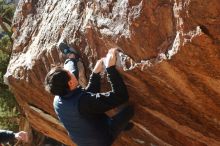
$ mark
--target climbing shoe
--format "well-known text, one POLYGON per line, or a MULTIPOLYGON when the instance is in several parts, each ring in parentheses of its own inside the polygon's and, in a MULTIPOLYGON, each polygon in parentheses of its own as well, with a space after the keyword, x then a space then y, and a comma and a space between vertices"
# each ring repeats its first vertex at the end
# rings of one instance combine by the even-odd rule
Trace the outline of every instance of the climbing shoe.
POLYGON ((65 55, 67 55, 73 53, 74 54, 76 59, 79 59, 80 57, 80 56, 76 49, 69 47, 66 43, 62 42, 59 44, 59 48, 61 52, 65 55))

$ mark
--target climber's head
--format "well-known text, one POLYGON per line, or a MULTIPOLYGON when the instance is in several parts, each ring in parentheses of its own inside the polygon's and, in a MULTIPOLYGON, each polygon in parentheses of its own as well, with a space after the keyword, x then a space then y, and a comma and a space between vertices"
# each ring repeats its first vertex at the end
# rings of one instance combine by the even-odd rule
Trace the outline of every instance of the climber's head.
POLYGON ((55 67, 50 70, 50 71, 47 75, 45 79, 45 83, 44 84, 46 91, 50 92, 51 94, 56 95, 62 96, 66 95, 69 91, 73 90, 78 86, 78 82, 75 76, 68 71, 64 69, 61 67, 55 67))

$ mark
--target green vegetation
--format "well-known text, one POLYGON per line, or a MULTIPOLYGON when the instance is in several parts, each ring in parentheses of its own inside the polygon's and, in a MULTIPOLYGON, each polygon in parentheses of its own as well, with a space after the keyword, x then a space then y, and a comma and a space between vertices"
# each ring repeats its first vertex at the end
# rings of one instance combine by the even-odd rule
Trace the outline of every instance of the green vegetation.
MULTIPOLYGON (((0 128, 2 129, 6 129, 17 130, 18 126, 17 122, 18 120, 18 116, 17 105, 14 97, 10 91, 9 92, 8 86, 4 84, 3 77, 4 73, 5 74, 9 60, 9 54, 6 52, 2 51, 2 48, 0 51, 0 128)), ((3 48, 8 50, 11 46, 12 45, 9 37, 7 36, 3 36, 5 37, 1 38, 0 43, 1 49, 3 46, 3 48)))
POLYGON ((9 61, 12 46, 11 35, 11 29, 10 27, 12 23, 12 19, 14 14, 15 6, 13 5, 9 5, 5 4, 3 0, 0 0, 0 24, 1 28, 0 33, 0 129, 9 129, 14 131, 18 131, 19 114, 16 101, 13 95, 9 90, 8 86, 4 84, 4 82, 3 77, 6 72, 9 61))
POLYGON ((15 5, 13 4, 7 4, 2 0, 0 0, 0 25, 2 30, 10 36, 11 36, 12 32, 11 33, 10 27, 12 23, 13 16, 15 11, 15 5))

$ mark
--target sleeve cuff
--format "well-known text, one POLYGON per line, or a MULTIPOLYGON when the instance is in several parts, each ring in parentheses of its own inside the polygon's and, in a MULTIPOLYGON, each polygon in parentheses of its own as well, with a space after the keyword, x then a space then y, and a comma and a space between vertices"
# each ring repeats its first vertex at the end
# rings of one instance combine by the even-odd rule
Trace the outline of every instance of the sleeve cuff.
POLYGON ((15 133, 12 131, 8 131, 7 130, 8 134, 14 135, 15 137, 15 133))
POLYGON ((10 137, 11 138, 15 138, 15 133, 12 131, 6 130, 6 132, 10 137))
POLYGON ((116 66, 114 65, 115 66, 111 66, 107 68, 106 69, 107 73, 110 74, 116 71, 116 66))
POLYGON ((100 73, 94 73, 94 71, 91 75, 91 78, 96 78, 97 79, 101 78, 100 73))

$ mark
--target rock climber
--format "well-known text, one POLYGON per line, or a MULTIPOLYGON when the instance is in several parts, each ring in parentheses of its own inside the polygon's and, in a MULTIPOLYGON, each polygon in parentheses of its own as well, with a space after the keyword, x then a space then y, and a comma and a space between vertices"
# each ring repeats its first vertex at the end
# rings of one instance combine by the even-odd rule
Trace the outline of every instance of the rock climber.
POLYGON ((90 76, 89 82, 86 88, 80 87, 78 81, 78 73, 77 62, 81 59, 79 53, 75 49, 71 48, 65 43, 61 43, 59 47, 62 53, 69 57, 65 62, 63 67, 56 67, 52 68, 46 76, 45 81, 45 89, 52 94, 55 95, 53 106, 58 117, 68 132, 69 135, 74 142, 79 146, 110 146, 122 130, 130 130, 134 125, 129 121, 132 117, 134 113, 133 107, 129 105, 125 107, 119 112, 115 116, 110 117, 104 112, 106 112, 123 104, 127 102, 129 98, 128 94, 127 89, 119 73, 116 68, 116 57, 117 49, 110 49, 107 54, 105 58, 98 60, 90 76), (100 79, 101 79, 100 74, 105 67, 107 73, 108 79, 111 85, 111 91, 103 93, 100 93, 100 86, 101 88, 100 79))

